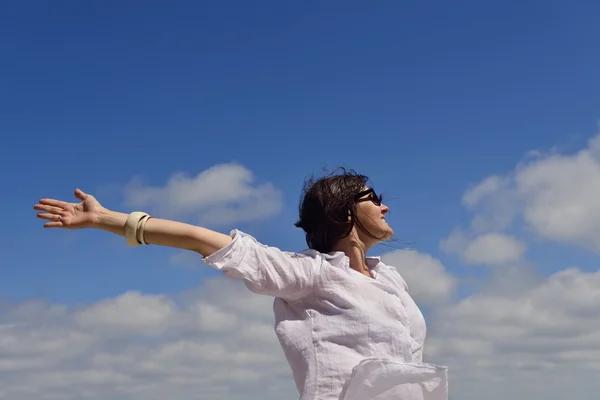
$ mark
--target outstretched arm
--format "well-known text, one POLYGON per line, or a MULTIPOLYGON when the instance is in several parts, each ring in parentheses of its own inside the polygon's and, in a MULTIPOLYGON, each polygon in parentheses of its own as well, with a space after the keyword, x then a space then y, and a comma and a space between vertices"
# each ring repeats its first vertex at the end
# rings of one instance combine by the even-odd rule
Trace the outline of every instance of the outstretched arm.
MULTIPOLYGON (((77 229, 92 228, 104 230, 125 237, 125 224, 129 214, 111 211, 105 208, 92 196, 77 189, 74 196, 82 202, 73 203, 52 199, 42 199, 33 208, 39 211, 38 218, 49 221, 43 227, 48 228, 54 228, 77 229)), ((232 240, 231 236, 193 225, 162 219, 152 218, 147 221, 144 230, 144 238, 147 243, 152 244, 195 251, 205 256, 209 256, 229 244, 232 240)))
MULTIPOLYGON (((150 218, 142 228, 137 224, 145 243, 190 250, 200 253, 204 261, 223 272, 232 279, 243 280, 252 292, 280 297, 293 301, 309 294, 315 286, 322 264, 322 259, 315 254, 306 255, 284 252, 276 248, 263 245, 250 236, 237 231, 227 235, 204 228, 170 220, 150 218)), ((33 208, 39 211, 38 218, 48 221, 44 224, 44 228, 56 228, 75 229, 94 228, 104 230, 122 236, 126 236, 126 224, 131 215, 107 210, 92 196, 77 189, 74 196, 82 202, 73 203, 52 199, 42 199, 33 208)), ((135 242, 132 234, 131 240, 135 242)))
MULTIPOLYGON (((221 249, 231 242, 232 237, 209 229, 180 222, 156 218, 152 218, 145 224, 144 235, 145 241, 150 244, 183 249, 197 252, 204 256, 208 256, 221 249)), ((128 214, 106 210, 99 214, 98 221, 94 227, 100 229, 120 235, 125 237, 125 224, 128 214)))

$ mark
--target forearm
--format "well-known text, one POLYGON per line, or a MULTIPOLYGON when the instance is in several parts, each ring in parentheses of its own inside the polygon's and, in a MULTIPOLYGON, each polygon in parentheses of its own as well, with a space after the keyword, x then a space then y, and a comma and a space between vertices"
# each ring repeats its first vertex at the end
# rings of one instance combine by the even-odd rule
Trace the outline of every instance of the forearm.
MULTIPOLYGON (((147 221, 144 230, 144 238, 147 243, 156 245, 195 251, 206 257, 229 244, 231 240, 230 236, 204 228, 184 223, 164 219, 152 218, 147 221)), ((128 214, 105 210, 98 215, 98 220, 94 227, 125 237, 125 225, 128 214)))

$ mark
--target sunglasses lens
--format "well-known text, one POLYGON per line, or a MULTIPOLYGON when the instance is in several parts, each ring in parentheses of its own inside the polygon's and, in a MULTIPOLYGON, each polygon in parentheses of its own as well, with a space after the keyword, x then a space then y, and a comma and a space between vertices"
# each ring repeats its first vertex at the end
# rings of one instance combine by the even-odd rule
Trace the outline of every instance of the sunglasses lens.
POLYGON ((378 206, 382 206, 381 205, 383 201, 383 196, 381 195, 377 195, 372 188, 356 195, 355 200, 360 202, 361 201, 369 201, 373 202, 373 203, 378 206))

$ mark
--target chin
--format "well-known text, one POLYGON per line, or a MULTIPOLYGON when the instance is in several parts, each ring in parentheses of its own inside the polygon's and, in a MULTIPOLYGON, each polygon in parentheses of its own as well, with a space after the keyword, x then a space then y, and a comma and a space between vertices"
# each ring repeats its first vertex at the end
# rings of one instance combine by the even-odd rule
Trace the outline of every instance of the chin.
POLYGON ((381 234, 377 235, 383 238, 382 241, 388 240, 388 239, 392 238, 394 234, 394 230, 386 223, 385 226, 380 229, 381 234))
POLYGON ((384 231, 385 233, 385 240, 387 240, 393 237, 394 233, 394 230, 390 227, 389 227, 384 231))

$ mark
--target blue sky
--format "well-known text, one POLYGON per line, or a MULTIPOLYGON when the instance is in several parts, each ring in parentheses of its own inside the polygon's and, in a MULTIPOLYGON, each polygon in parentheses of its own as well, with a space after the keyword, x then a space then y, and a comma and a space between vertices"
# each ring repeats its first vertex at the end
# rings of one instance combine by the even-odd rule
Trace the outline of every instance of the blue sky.
MULTIPOLYGON (((103 233, 43 231, 29 207, 41 196, 69 198, 75 185, 96 194, 99 187, 125 184, 136 175, 160 186, 177 170, 195 174, 217 163, 239 162, 254 172, 258 180, 272 182, 285 195, 284 212, 250 228, 264 242, 294 250, 304 247, 301 233, 292 227, 303 177, 324 167, 344 165, 368 174, 391 200, 392 221, 400 239, 412 242, 417 249, 438 255, 438 241, 466 217, 459 201, 463 191, 486 176, 512 167, 528 150, 559 145, 572 152, 594 133, 600 99, 597 6, 580 2, 416 2, 263 2, 260 7, 246 2, 178 2, 176 7, 159 2, 37 2, 5 4, 1 24, 3 62, 0 69, 3 144, 1 162, 7 217, 2 229, 7 250, 2 253, 0 293, 18 299, 39 295, 67 302, 88 301, 129 288, 153 291, 176 290, 189 284, 200 271, 176 270, 162 265, 167 252, 143 250, 135 253, 109 245, 111 238, 103 233)), ((118 195, 99 196, 104 205, 127 212, 118 195)))
MULTIPOLYGON (((74 306, 114 298, 128 291, 174 296, 219 275, 207 266, 164 248, 127 248, 124 240, 103 232, 44 230, 31 207, 41 196, 71 200, 75 186, 95 195, 107 207, 128 213, 138 206, 127 199, 132 180, 147 193, 150 186, 164 190, 173 174, 182 173, 191 178, 218 165, 240 165, 254 177, 252 188, 268 182, 283 199, 268 217, 209 225, 224 232, 239 227, 266 243, 291 251, 305 248, 302 232, 294 227, 303 178, 326 167, 347 166, 371 177, 376 189, 385 193, 398 239, 441 262, 446 275, 458 280, 458 298, 468 296, 481 285, 499 285, 515 271, 532 271, 542 279, 573 265, 590 274, 597 270, 598 243, 593 228, 581 228, 585 221, 600 222, 600 209, 588 202, 597 181, 596 169, 584 169, 578 155, 591 165, 596 146, 587 142, 599 133, 600 101, 599 3, 590 1, 379 1, 270 1, 232 1, 195 1, 11 2, 0 6, 0 178, 3 185, 0 268, 0 297, 14 305, 38 297, 51 304, 74 306), (482 233, 498 233, 515 255, 495 262, 468 248, 482 233), (509 182, 493 188, 469 210, 461 200, 495 174, 509 182), (508 213, 512 222, 479 229, 473 221, 491 215, 500 218, 508 213), (511 263, 511 268, 473 266, 478 263, 511 263), (525 155, 534 150, 542 151, 541 159, 529 162, 525 155), (540 220, 540 204, 550 207, 547 220, 540 220), (450 237, 459 241, 446 247, 442 244, 450 237), (520 254, 518 243, 527 244, 520 254)), ((181 212, 167 207, 161 215, 159 197, 146 200, 155 216, 174 215, 194 224, 208 211, 181 212)), ((374 255, 395 250, 378 246, 374 255)))

